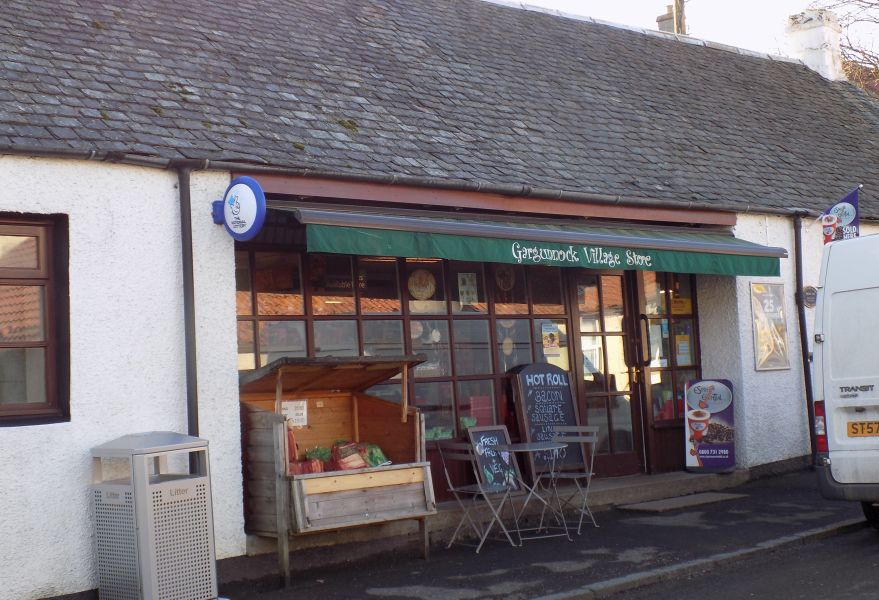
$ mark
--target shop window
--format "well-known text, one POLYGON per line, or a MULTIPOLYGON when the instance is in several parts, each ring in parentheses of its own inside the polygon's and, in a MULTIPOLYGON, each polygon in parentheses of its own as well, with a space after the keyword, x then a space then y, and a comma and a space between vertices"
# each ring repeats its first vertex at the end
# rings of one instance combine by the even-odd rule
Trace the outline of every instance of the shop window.
POLYGON ((406 287, 409 299, 409 312, 413 314, 447 314, 447 310, 443 272, 443 261, 428 259, 406 259, 406 287))
POLYGON ((464 433, 469 427, 495 424, 494 399, 494 388, 492 380, 468 380, 458 382, 457 388, 458 392, 458 409, 460 433, 464 433))
POLYGON ((352 263, 351 257, 342 255, 326 254, 309 254, 309 276, 311 291, 311 311, 313 315, 353 315, 355 311, 352 263))
POLYGON ((541 266, 531 266, 528 271, 533 309, 534 314, 549 315, 565 314, 565 305, 563 299, 561 272, 561 267, 541 266))
POLYGON ((602 302, 604 325, 604 332, 623 332, 623 327, 624 308, 623 291, 623 277, 610 275, 601 277, 602 291, 602 302))
MULTIPOLYGON (((257 314, 266 316, 299 315, 303 314, 303 298, 300 273, 299 255, 277 252, 256 252, 254 256, 254 286, 256 294, 257 314)), ((250 273, 246 253, 236 253, 236 264, 237 297, 242 299, 250 288, 249 280, 245 283, 240 276, 250 273)), ((245 301, 239 301, 239 315, 253 314, 242 310, 250 304, 245 301)))
POLYGON ((662 314, 666 312, 665 301, 665 290, 662 281, 664 274, 650 271, 643 271, 643 277, 645 314, 650 315, 662 314))
POLYGON ((449 439, 455 436, 453 397, 452 383, 447 382, 433 382, 415 383, 414 388, 414 400, 413 404, 421 409, 425 418, 425 440, 434 440, 449 439))
POLYGON ((237 326, 238 370, 246 370, 256 368, 256 352, 254 330, 255 323, 252 321, 238 321, 237 326))
POLYGON ((313 325, 314 329, 314 353, 315 357, 332 356, 359 356, 359 341, 357 329, 357 320, 316 320, 313 325))
POLYGON ((534 327, 535 361, 555 365, 566 371, 570 369, 567 329, 567 321, 559 319, 536 319, 533 321, 534 327))
POLYGON ((264 365, 284 356, 303 357, 307 355, 307 351, 305 331, 305 324, 301 321, 261 321, 258 325, 259 332, 260 364, 264 365))
POLYGON ((363 338, 363 356, 391 356, 404 354, 403 339, 403 324, 401 320, 364 320, 362 324, 363 338))
POLYGON ((497 356, 498 372, 505 373, 516 366, 532 363, 531 323, 527 319, 498 319, 496 323, 497 356))
POLYGON ((251 275, 249 256, 247 252, 240 251, 236 251, 235 256, 236 298, 236 311, 239 316, 253 314, 251 275))
POLYGON ((382 314, 401 314, 401 303, 396 258, 358 257, 358 265, 357 285, 358 289, 360 312, 365 315, 382 314))
POLYGON ((598 277, 591 275, 582 275, 577 288, 578 310, 580 322, 580 329, 581 333, 588 333, 599 332, 601 329, 598 281, 598 277))
POLYGON ((67 360, 67 327, 66 226, 58 222, 17 220, 0 222, 0 424, 21 424, 59 420, 68 417, 67 360))
POLYGON ((454 341, 455 374, 460 376, 492 374, 492 366, 488 320, 478 320, 458 320, 453 322, 454 341))
POLYGON ((415 367, 415 377, 426 378, 447 377, 451 376, 451 360, 449 340, 449 326, 447 321, 441 320, 413 320, 410 324, 410 333, 413 354, 424 354, 427 360, 415 367))
POLYGON ((488 313, 488 308, 483 273, 483 266, 479 263, 453 261, 449 263, 451 279, 450 283, 452 312, 457 314, 488 313))
POLYGON ((492 280, 495 310, 496 314, 525 314, 529 312, 525 272, 525 268, 519 265, 501 264, 494 264, 492 271, 492 280))

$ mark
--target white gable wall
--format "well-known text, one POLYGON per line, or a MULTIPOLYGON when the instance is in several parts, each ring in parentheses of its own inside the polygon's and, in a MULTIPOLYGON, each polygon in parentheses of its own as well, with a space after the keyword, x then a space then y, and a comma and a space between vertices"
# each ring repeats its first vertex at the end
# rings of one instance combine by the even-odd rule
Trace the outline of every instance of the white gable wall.
MULTIPOLYGON (((92 524, 89 510, 90 448, 116 437, 133 432, 160 430, 187 431, 179 197, 176 172, 86 161, 0 157, 0 211, 69 214, 70 352, 70 422, 47 425, 0 427, 0 540, 0 599, 26 600, 95 588, 92 524)), ((195 240, 199 368, 200 436, 209 440, 218 557, 243 554, 244 547, 235 348, 234 267, 232 239, 210 220, 209 200, 221 197, 229 179, 228 173, 193 174, 193 226, 195 240)))

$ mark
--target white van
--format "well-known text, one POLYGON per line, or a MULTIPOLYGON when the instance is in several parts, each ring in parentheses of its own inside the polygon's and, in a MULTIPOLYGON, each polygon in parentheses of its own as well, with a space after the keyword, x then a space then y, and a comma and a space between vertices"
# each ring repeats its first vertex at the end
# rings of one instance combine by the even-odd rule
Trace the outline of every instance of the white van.
POLYGON ((824 247, 816 309, 813 351, 813 370, 816 447, 816 469, 821 493, 825 498, 860 501, 867 519, 873 526, 879 528, 879 441, 879 235, 832 242, 824 247))

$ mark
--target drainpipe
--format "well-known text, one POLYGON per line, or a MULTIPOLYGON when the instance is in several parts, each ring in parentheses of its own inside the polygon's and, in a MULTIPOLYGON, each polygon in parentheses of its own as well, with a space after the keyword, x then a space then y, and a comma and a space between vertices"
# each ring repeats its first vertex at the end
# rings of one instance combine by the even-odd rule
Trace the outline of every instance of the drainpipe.
POLYGON ((814 409, 813 402, 814 398, 811 371, 811 359, 809 349, 808 334, 803 286, 802 230, 802 218, 805 213, 801 212, 795 212, 794 217, 796 283, 796 292, 795 297, 797 306, 801 349, 805 388, 805 397, 809 429, 812 469, 815 465, 816 453, 816 447, 814 423, 814 409))
MULTIPOLYGON (((172 164, 177 170, 180 202, 184 311, 185 369, 186 373, 188 435, 197 437, 199 433, 196 345, 194 287, 191 209, 190 174, 194 165, 189 161, 183 161, 172 164)), ((201 161, 197 164, 202 165, 205 161, 201 161)))

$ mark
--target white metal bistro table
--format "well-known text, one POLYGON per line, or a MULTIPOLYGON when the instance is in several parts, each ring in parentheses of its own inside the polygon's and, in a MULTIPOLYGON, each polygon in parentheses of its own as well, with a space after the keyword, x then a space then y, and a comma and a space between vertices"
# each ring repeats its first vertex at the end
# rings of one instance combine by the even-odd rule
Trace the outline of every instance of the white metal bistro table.
MULTIPOLYGON (((514 514, 516 528, 521 544, 521 540, 563 536, 572 541, 565 520, 561 504, 557 493, 553 494, 550 489, 540 485, 540 478, 536 477, 530 486, 522 475, 520 468, 516 470, 518 482, 527 493, 518 515, 514 514), (537 527, 523 529, 520 525, 520 520, 532 498, 542 505, 540 521, 537 527), (550 532, 550 526, 544 526, 544 520, 547 513, 559 524, 552 529, 560 529, 560 532, 550 532), (536 535, 523 536, 522 531, 534 531, 536 535)), ((555 473, 557 451, 564 448, 568 445, 563 442, 540 441, 538 442, 526 442, 507 444, 501 444, 495 447, 499 450, 517 454, 544 452, 551 451, 550 473, 555 473)))

